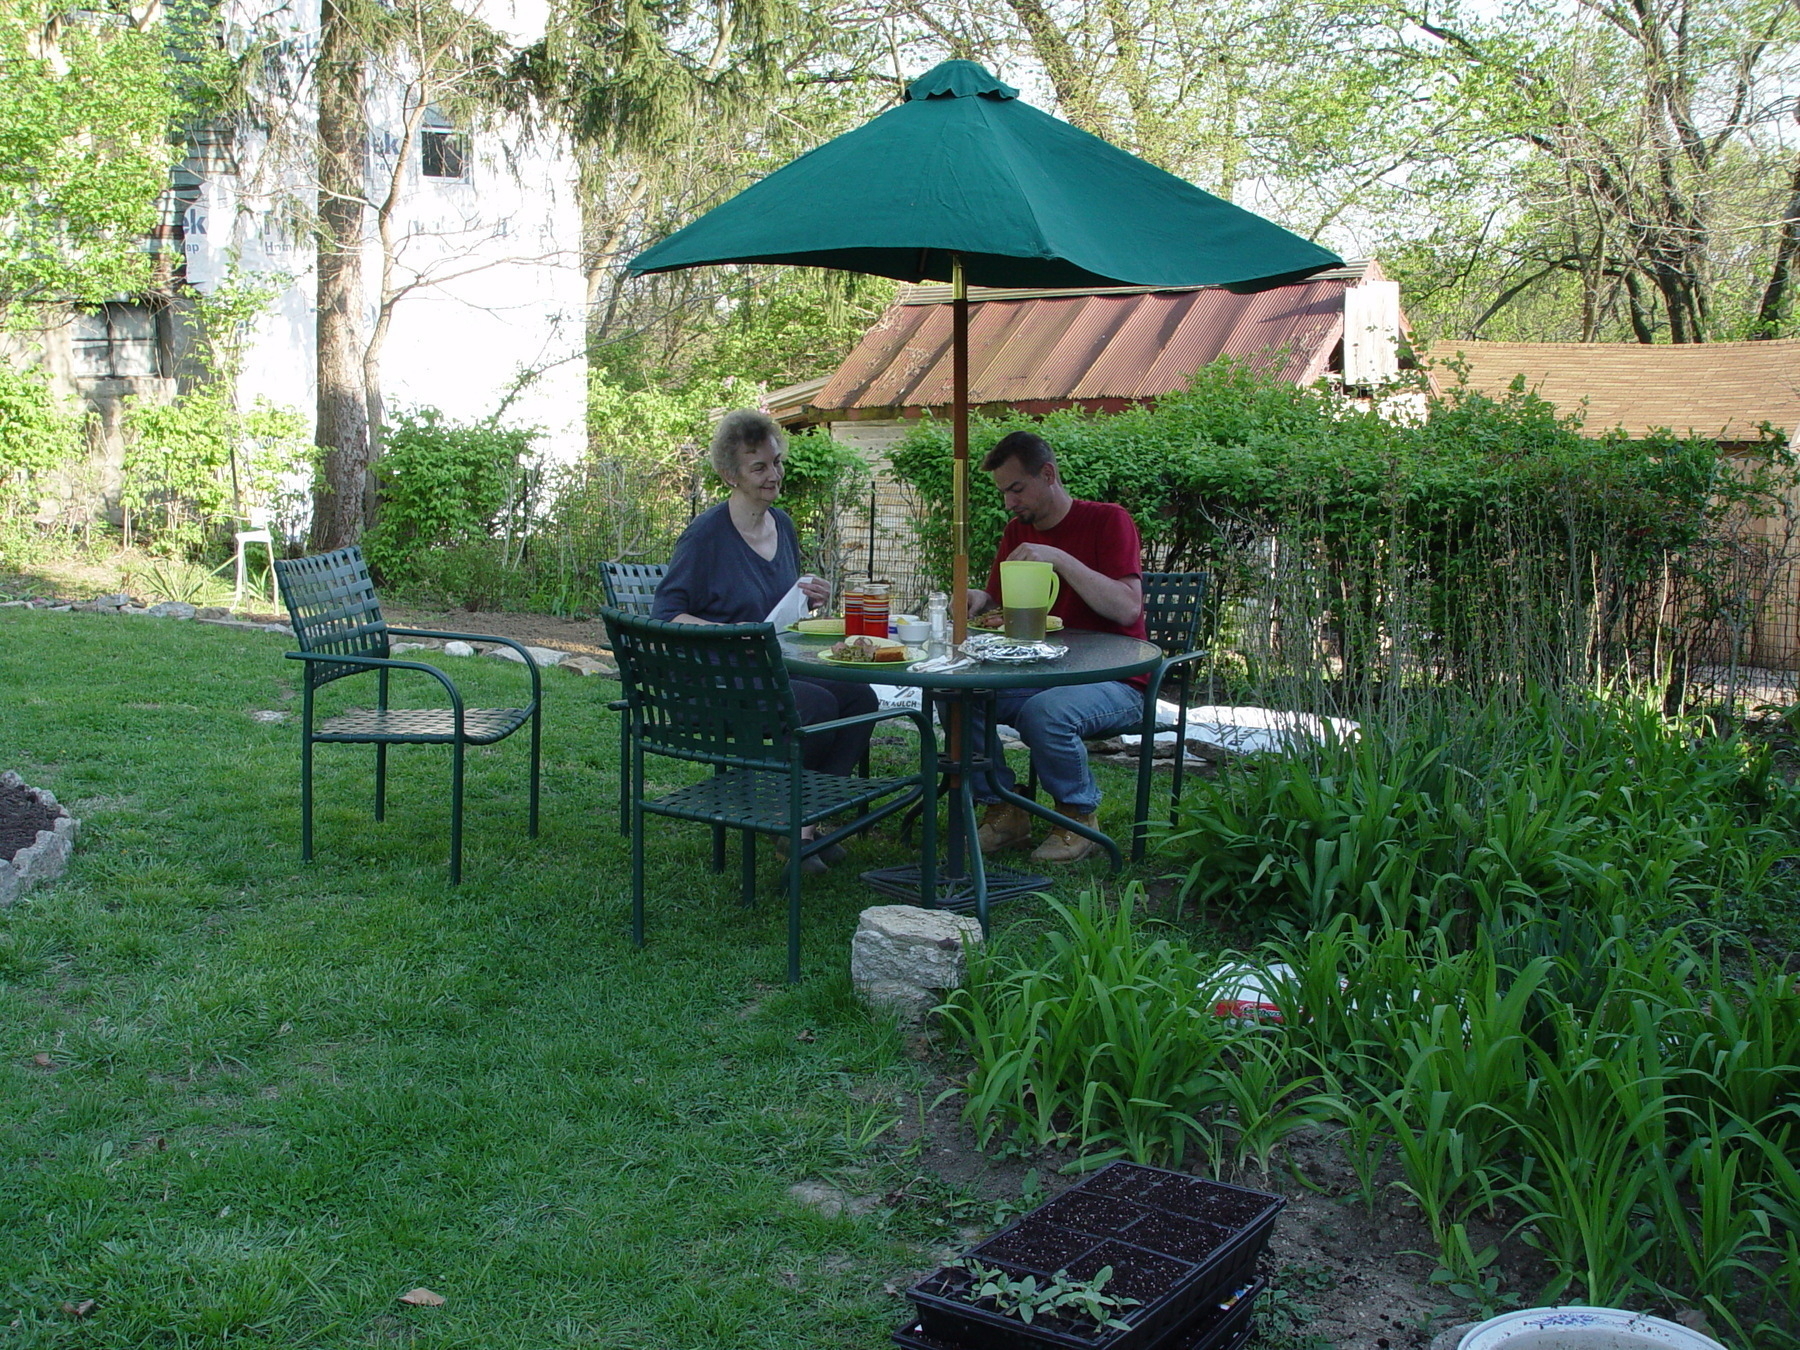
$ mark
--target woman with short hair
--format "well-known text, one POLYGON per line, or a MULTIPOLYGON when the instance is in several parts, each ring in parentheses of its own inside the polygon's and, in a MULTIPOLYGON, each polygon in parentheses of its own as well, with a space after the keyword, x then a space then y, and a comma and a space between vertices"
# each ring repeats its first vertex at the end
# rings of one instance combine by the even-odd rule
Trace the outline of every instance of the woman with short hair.
MULTIPOLYGON (((762 412, 736 409, 722 419, 711 442, 711 465, 731 490, 727 499, 697 516, 682 534, 654 598, 652 618, 679 623, 726 624, 762 622, 797 581, 815 606, 828 598, 828 587, 816 578, 800 578, 798 534, 789 516, 775 505, 785 474, 786 438, 779 424, 762 412)), ((798 678, 789 680, 804 724, 823 722, 875 711, 879 702, 868 685, 798 678)), ((848 777, 867 749, 871 728, 866 724, 803 737, 802 756, 806 769, 848 777)), ((805 859, 804 869, 816 873, 845 855, 837 846, 805 859)), ((810 839, 816 831, 809 826, 802 834, 810 839)))

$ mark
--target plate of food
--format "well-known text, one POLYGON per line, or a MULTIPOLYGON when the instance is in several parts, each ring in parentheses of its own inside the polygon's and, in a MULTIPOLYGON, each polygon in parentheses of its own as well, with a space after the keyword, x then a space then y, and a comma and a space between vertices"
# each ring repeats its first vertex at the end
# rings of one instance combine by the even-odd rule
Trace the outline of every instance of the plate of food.
POLYGON ((852 665, 898 665, 920 659, 924 654, 923 649, 865 635, 859 635, 831 645, 820 652, 819 659, 831 664, 852 665))
MULTIPOLYGON (((1003 629, 1005 620, 1004 609, 996 608, 985 612, 969 622, 971 628, 987 631, 999 631, 1003 629)), ((1063 619, 1054 615, 1046 616, 1045 627, 1047 632, 1060 631, 1064 626, 1063 619)))
POLYGON ((815 617, 800 619, 789 625, 787 631, 805 635, 842 637, 845 632, 845 620, 841 617, 815 617))

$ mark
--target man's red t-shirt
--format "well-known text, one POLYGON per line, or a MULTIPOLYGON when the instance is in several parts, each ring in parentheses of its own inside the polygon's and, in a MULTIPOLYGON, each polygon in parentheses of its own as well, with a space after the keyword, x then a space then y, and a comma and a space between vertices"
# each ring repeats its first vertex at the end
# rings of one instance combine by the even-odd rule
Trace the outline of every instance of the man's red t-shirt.
MULTIPOLYGON (((999 565, 1021 544, 1032 543, 1058 548, 1105 576, 1118 579, 1142 574, 1140 534, 1130 513, 1118 505, 1076 499, 1065 517, 1053 528, 1045 531, 1013 519, 1007 521, 984 589, 997 603, 1001 597, 999 565)), ((1065 579, 1051 612, 1072 629, 1117 633, 1142 639, 1147 635, 1142 609, 1132 623, 1124 626, 1098 615, 1065 579)), ((1138 677, 1128 682, 1142 686, 1148 680, 1138 677)))

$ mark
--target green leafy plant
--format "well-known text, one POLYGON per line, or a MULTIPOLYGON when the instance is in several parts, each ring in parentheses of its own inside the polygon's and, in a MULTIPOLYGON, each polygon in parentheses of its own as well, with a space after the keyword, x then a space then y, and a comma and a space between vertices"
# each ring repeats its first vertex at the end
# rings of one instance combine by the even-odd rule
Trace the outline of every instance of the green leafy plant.
POLYGON ((973 952, 971 980, 940 1009, 945 1024, 967 1047, 975 1061, 965 1088, 965 1114, 984 1146, 1006 1135, 1038 1147, 1078 1140, 1093 1166, 1120 1155, 1140 1161, 1179 1161, 1196 1141, 1209 1157, 1216 1150, 1215 1110, 1229 1099, 1224 1084, 1235 1029, 1201 1013, 1202 962, 1169 936, 1145 938, 1134 918, 1139 892, 1131 887, 1113 907, 1090 890, 1071 905, 1050 901, 1059 926, 1046 935, 1035 958, 1016 961, 973 952))
MULTIPOLYGON (((1454 682, 1466 689, 1591 682, 1630 673, 1669 677, 1674 654, 1696 643, 1742 648, 1723 615, 1739 614, 1759 584, 1743 567, 1741 516, 1780 519, 1796 467, 1781 437, 1771 436, 1729 470, 1712 442, 1584 436, 1577 421, 1522 390, 1494 399, 1459 390, 1424 401, 1425 416, 1401 421, 1348 409, 1330 392, 1294 388, 1243 365, 1221 362, 1198 372, 1187 389, 1123 413, 1060 412, 975 420, 970 433, 977 452, 1013 430, 1036 430, 1057 446, 1062 475, 1077 496, 1120 503, 1139 521, 1148 570, 1208 569, 1217 604, 1253 683, 1274 680, 1358 693, 1454 682), (1662 587, 1668 604, 1642 603, 1650 586, 1662 587)), ((947 579, 953 534, 952 460, 947 423, 925 419, 890 453, 895 472, 921 499, 917 543, 928 571, 947 579)), ((976 488, 970 507, 970 548, 978 572, 992 556, 1006 518, 996 496, 976 488)))
POLYGON ((177 558, 151 558, 123 570, 122 579, 132 592, 151 600, 175 601, 197 605, 224 605, 232 600, 232 587, 204 565, 177 558))
MULTIPOLYGON (((491 597, 482 566, 490 557, 486 545, 505 532, 506 516, 519 498, 523 462, 537 433, 527 429, 501 427, 490 421, 462 424, 448 420, 435 408, 396 411, 388 428, 378 469, 381 503, 378 522, 363 540, 365 554, 384 579, 415 580, 429 566, 419 560, 428 551, 478 546, 469 554, 472 585, 454 597, 477 608, 491 597)), ((507 560, 503 551, 493 562, 503 568, 507 560)))
POLYGON ((1130 1323, 1117 1315, 1141 1301, 1104 1291, 1114 1274, 1112 1265, 1101 1267, 1091 1279, 1074 1280, 1062 1269, 1041 1283, 1036 1275, 1013 1276, 1002 1270, 970 1259, 959 1263, 974 1279, 966 1294, 970 1303, 991 1302, 998 1312, 1030 1325, 1039 1318, 1057 1316, 1090 1323, 1101 1329, 1129 1329, 1130 1323))
POLYGON ((37 371, 20 371, 0 361, 0 530, 9 535, 25 527, 36 511, 51 474, 74 461, 83 449, 80 418, 55 397, 44 377, 37 371))

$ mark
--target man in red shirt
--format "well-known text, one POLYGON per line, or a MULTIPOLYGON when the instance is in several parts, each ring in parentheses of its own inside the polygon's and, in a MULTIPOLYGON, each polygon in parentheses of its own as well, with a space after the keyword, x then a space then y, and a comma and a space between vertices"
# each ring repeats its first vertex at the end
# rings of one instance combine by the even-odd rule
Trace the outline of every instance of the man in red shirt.
MULTIPOLYGON (((1030 560, 1052 563, 1062 584, 1052 611, 1067 627, 1145 637, 1140 536, 1130 513, 1116 505, 1075 499, 1062 482, 1051 446, 1032 432, 1014 432, 998 442, 983 460, 1010 513, 984 590, 970 589, 967 599, 971 618, 999 603, 1001 561, 1030 560)), ((1136 727, 1142 717, 1144 679, 1042 689, 1007 690, 997 697, 999 720, 1015 728, 1031 751, 1038 776, 1053 797, 1058 813, 1094 828, 1100 793, 1089 767, 1084 739, 1136 727)), ((988 804, 978 835, 984 854, 1029 843, 1033 817, 1017 806, 1001 801, 989 774, 974 779, 976 798, 988 804)), ((1078 862, 1099 845, 1060 826, 1031 855, 1036 862, 1078 862)), ((1002 762, 994 772, 1010 790, 1013 776, 1002 762)), ((969 734, 983 735, 979 718, 974 719, 969 734)))

